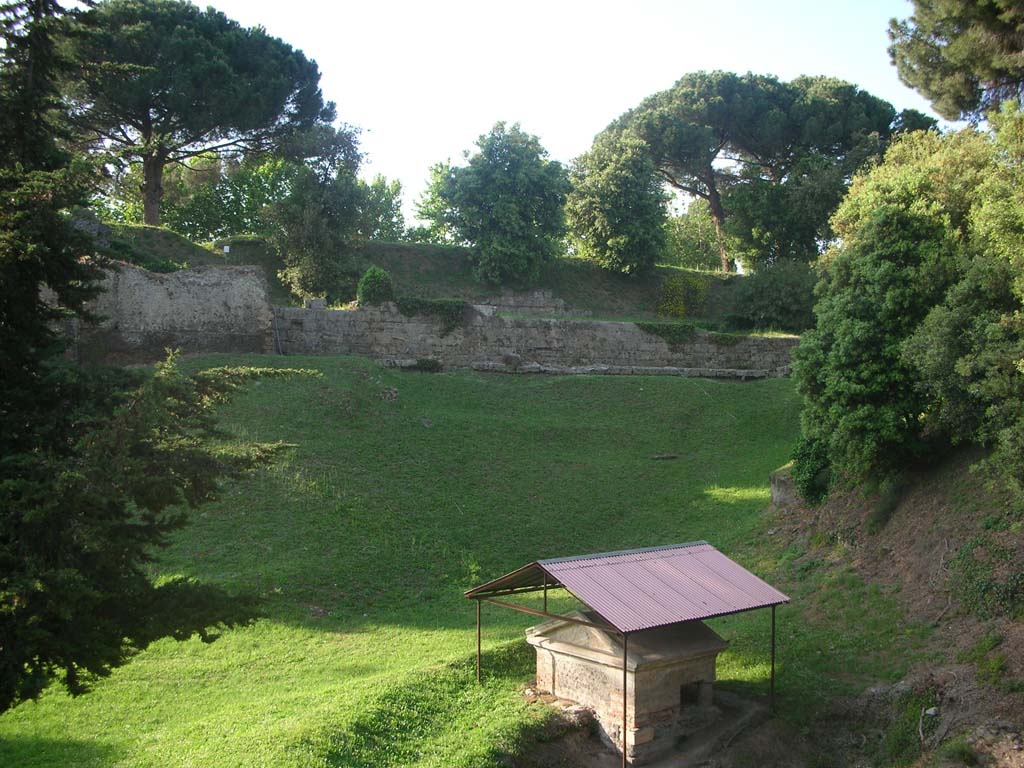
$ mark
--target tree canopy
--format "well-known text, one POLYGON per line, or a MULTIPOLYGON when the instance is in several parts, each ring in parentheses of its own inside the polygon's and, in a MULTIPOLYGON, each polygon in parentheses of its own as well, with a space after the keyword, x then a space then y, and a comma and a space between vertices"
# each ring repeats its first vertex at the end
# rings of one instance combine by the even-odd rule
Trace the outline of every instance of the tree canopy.
POLYGON ((454 167, 445 162, 434 167, 431 187, 418 208, 420 215, 429 215, 433 221, 430 231, 439 236, 470 244, 476 278, 486 283, 528 282, 537 278, 542 263, 555 257, 559 253, 565 229, 564 205, 568 186, 566 171, 560 163, 549 160, 537 137, 523 132, 517 123, 510 127, 501 121, 477 140, 478 151, 467 157, 467 165, 454 167))
POLYGON ((1024 10, 1016 0, 913 0, 914 12, 908 20, 890 20, 889 36, 892 43, 889 53, 902 81, 928 98, 937 112, 948 120, 966 119, 977 122, 1007 99, 1020 99, 1024 92, 1024 10))
POLYGON ((1019 174, 1014 159, 999 160, 989 136, 970 130, 944 136, 932 131, 904 136, 888 150, 883 163, 857 177, 833 220, 840 244, 822 259, 823 276, 817 290, 816 327, 804 335, 794 357, 794 377, 804 400, 802 424, 805 443, 798 456, 797 473, 808 479, 819 474, 818 467, 800 466, 812 462, 831 468, 834 477, 851 483, 899 472, 932 445, 964 438, 991 444, 993 420, 1015 440, 1021 422, 1006 418, 1006 402, 1020 414, 1021 391, 999 405, 1005 417, 994 420, 997 390, 1005 396, 1012 392, 1014 356, 1019 353, 1019 328, 1012 330, 1015 309, 1008 293, 1011 282, 1004 279, 981 304, 964 300, 978 289, 962 287, 967 275, 994 277, 1001 262, 1009 272, 1020 237, 1012 232, 1019 217, 1017 195, 1006 195, 1019 174), (979 229, 979 216, 994 206, 1011 215, 998 226, 999 237, 993 241, 979 229), (1004 345, 1002 361, 991 370, 992 359, 979 365, 980 348, 992 353, 995 339, 1018 334, 1017 341, 1004 345), (986 397, 977 398, 968 381, 987 378, 998 383, 986 397), (998 241, 1010 247, 1004 256, 993 249, 998 241), (962 326, 967 321, 981 324, 968 334, 962 326), (981 422, 989 423, 989 434, 977 431, 981 422), (970 402, 971 419, 964 419, 964 406, 970 402), (972 337, 980 347, 964 349, 972 337))
POLYGON ((570 177, 572 188, 567 200, 566 208, 571 240, 579 255, 612 270, 629 274, 649 271, 664 253, 666 245, 666 195, 644 142, 627 132, 620 135, 599 137, 590 151, 574 162, 570 177))
POLYGON ((754 249, 761 249, 767 261, 786 256, 807 257, 827 235, 828 215, 840 199, 851 175, 867 158, 878 155, 896 130, 928 126, 929 120, 916 112, 898 115, 890 104, 842 81, 824 77, 800 77, 788 84, 770 76, 715 71, 688 73, 669 89, 652 96, 613 122, 605 132, 615 134, 629 130, 646 142, 660 177, 679 192, 706 200, 716 228, 721 267, 728 270, 731 256, 727 251, 725 225, 731 206, 746 217, 731 232, 754 249), (807 209, 797 203, 802 199, 814 199, 815 205, 807 209), (785 220, 779 221, 778 211, 786 211, 785 220))
POLYGON ((55 677, 72 693, 83 692, 90 676, 106 674, 136 649, 165 634, 187 637, 223 620, 238 618, 239 603, 215 606, 217 590, 178 582, 156 587, 144 565, 168 534, 187 520, 182 503, 200 503, 211 496, 220 477, 260 456, 214 454, 203 441, 214 429, 211 408, 252 371, 220 371, 185 377, 168 361, 150 377, 142 372, 72 366, 64 358, 54 324, 70 315, 85 316, 85 301, 98 292, 103 260, 89 237, 74 224, 73 208, 86 202, 98 175, 94 166, 65 152, 67 116, 58 97, 57 80, 74 76, 76 63, 61 56, 59 29, 66 16, 60 5, 49 0, 0 5, 0 371, 0 613, 0 711, 36 695, 55 677), (171 602, 186 610, 165 612, 171 602), (57 301, 44 300, 46 286, 57 301))
MULTIPOLYGON (((76 125, 94 147, 110 152, 115 159, 142 165, 141 190, 147 224, 159 224, 164 168, 201 154, 234 155, 259 152, 286 145, 300 153, 304 148, 301 135, 334 120, 334 106, 321 98, 318 67, 300 52, 260 28, 246 29, 212 8, 203 10, 183 0, 106 0, 84 14, 69 37, 72 55, 83 67, 67 84, 76 125)), ((336 137, 335 150, 340 156, 355 153, 352 137, 344 131, 336 137)))

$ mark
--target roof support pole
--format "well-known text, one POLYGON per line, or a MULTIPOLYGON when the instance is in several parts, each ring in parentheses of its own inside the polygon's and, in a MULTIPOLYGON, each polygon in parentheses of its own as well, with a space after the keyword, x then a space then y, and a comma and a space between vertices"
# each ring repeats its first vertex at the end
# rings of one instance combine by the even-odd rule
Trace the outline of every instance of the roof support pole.
POLYGON ((548 608, 547 600, 548 594, 548 587, 547 576, 545 572, 543 579, 543 611, 547 614, 548 608))
POLYGON ((476 677, 478 684, 481 682, 481 602, 478 598, 476 601, 476 616, 477 642, 476 665, 476 677))
POLYGON ((622 706, 622 768, 627 768, 627 719, 628 707, 627 684, 628 635, 628 633, 622 633, 623 643, 622 682, 623 693, 622 706))
POLYGON ((775 708, 775 666, 776 644, 776 605, 771 605, 771 653, 770 676, 770 695, 769 700, 771 712, 774 714, 775 708))

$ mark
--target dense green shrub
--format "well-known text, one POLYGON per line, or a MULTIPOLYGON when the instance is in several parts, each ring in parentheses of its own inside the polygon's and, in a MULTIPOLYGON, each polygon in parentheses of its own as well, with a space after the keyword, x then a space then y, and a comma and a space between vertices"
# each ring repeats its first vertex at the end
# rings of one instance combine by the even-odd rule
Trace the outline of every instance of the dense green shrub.
POLYGON ((658 315, 665 317, 682 318, 700 313, 704 306, 710 287, 711 277, 700 273, 681 272, 666 278, 662 281, 657 308, 658 315))
POLYGON ((395 300, 400 313, 408 317, 421 316, 435 317, 442 321, 442 336, 448 334, 463 323, 470 306, 467 302, 461 299, 431 299, 415 297, 400 297, 395 300))
POLYGON ((790 473, 795 487, 803 499, 812 505, 821 503, 827 496, 830 484, 830 476, 826 446, 822 441, 803 437, 799 442, 793 454, 793 465, 790 473))
POLYGON ((657 336, 665 341, 672 347, 690 343, 696 335, 696 329, 688 323, 648 322, 639 322, 635 325, 646 333, 657 336))
POLYGON ((357 301, 360 306, 375 306, 394 299, 394 290, 391 276, 387 271, 375 266, 370 266, 359 281, 357 289, 357 301))
POLYGON ((802 425, 804 436, 825 446, 828 464, 836 476, 855 482, 872 475, 889 475, 920 454, 924 448, 930 400, 919 369, 905 356, 905 346, 931 310, 940 304, 961 273, 969 254, 966 248, 971 207, 976 201, 979 186, 990 170, 991 144, 983 135, 968 131, 946 137, 930 133, 911 134, 896 143, 880 166, 857 178, 832 221, 841 245, 822 259, 822 278, 817 287, 816 327, 805 334, 793 357, 797 388, 804 398, 802 425))
POLYGON ((799 333, 814 325, 813 305, 816 277, 811 268, 804 262, 786 260, 766 266, 744 279, 736 289, 733 308, 728 318, 729 323, 740 328, 772 328, 799 333))

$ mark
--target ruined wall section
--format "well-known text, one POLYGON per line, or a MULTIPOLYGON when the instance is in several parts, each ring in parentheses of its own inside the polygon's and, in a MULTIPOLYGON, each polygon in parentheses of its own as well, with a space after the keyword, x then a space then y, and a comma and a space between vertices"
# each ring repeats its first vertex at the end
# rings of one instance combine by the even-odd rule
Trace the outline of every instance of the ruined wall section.
POLYGON ((444 366, 513 372, 651 374, 661 373, 722 378, 762 378, 788 375, 791 351, 798 339, 791 337, 735 337, 694 331, 686 341, 672 344, 632 323, 581 320, 577 321, 488 316, 468 308, 462 323, 448 330, 439 318, 426 316, 406 317, 392 304, 355 310, 275 308, 274 330, 279 348, 284 354, 354 354, 372 357, 394 366, 409 367, 429 358, 444 366))
POLYGON ((155 273, 126 264, 120 264, 107 273, 103 291, 90 306, 90 310, 102 318, 97 325, 78 323, 72 330, 77 357, 83 362, 100 361, 115 363, 147 362, 163 357, 166 348, 179 348, 186 352, 273 352, 273 309, 270 303, 267 281, 262 268, 247 266, 206 266, 164 274, 155 273))

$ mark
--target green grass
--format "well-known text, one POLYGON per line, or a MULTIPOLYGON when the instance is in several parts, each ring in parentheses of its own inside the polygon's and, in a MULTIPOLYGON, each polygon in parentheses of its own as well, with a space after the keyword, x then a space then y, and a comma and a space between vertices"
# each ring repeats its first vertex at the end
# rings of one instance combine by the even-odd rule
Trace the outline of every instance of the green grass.
MULTIPOLYGON (((543 730, 548 710, 524 703, 518 689, 532 677, 533 661, 522 635, 529 616, 484 607, 485 684, 474 684, 474 610, 461 591, 538 558, 705 539, 791 594, 794 605, 779 608, 778 705, 783 717, 806 724, 825 698, 901 674, 921 634, 902 624, 892 596, 774 540, 763 517, 770 471, 786 460, 797 433, 797 395, 786 379, 746 383, 661 377, 511 377, 458 372, 429 375, 386 370, 362 359, 209 356, 185 362, 190 367, 241 364, 319 368, 324 378, 269 379, 249 385, 222 414, 229 442, 280 441, 293 445, 274 466, 225 486, 221 500, 200 510, 153 566, 154 577, 181 575, 259 600, 261 618, 247 626, 224 629, 214 642, 159 640, 81 698, 71 699, 57 686, 0 717, 0 766, 500 766, 543 730), (652 460, 672 452, 678 460, 652 460)), ((732 646, 719 660, 721 685, 760 696, 766 694, 769 615, 763 610, 714 622, 732 646)), ((569 607, 565 597, 551 601, 554 608, 569 607)))

